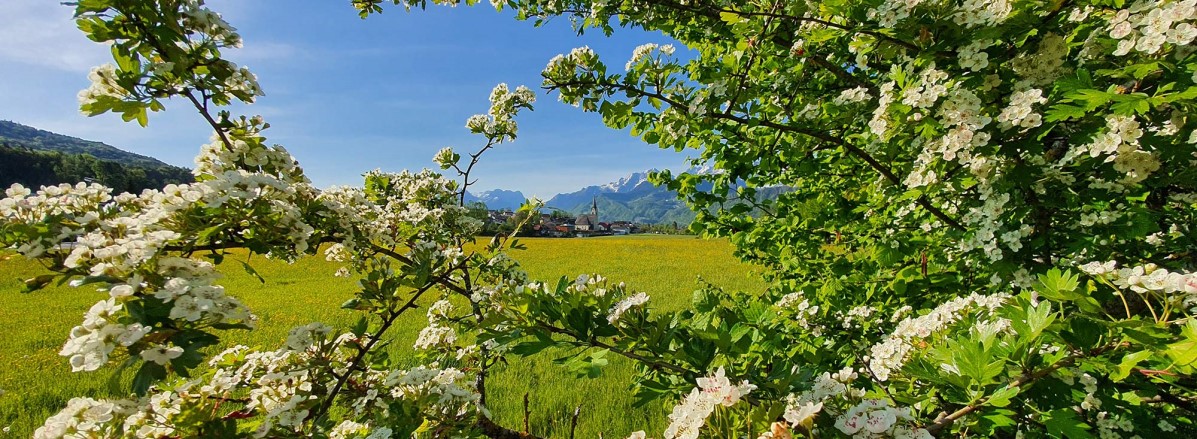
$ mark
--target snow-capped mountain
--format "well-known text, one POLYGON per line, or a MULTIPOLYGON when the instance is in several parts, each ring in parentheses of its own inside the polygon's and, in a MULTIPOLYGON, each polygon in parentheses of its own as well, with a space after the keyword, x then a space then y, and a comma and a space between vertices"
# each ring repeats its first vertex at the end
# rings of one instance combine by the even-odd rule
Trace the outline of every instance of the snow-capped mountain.
MULTIPOLYGON (((695 215, 685 204, 678 199, 676 193, 663 187, 657 187, 647 181, 647 176, 653 169, 641 172, 635 172, 614 182, 587 187, 575 192, 558 194, 549 199, 546 206, 577 214, 590 212, 593 202, 597 202, 600 222, 621 221, 632 221, 640 223, 665 223, 676 222, 680 224, 687 224, 693 220, 695 215)), ((688 168, 685 173, 702 175, 717 174, 723 172, 710 166, 688 168)), ((762 196, 775 197, 777 193, 785 190, 767 190, 762 196)), ((701 184, 698 189, 705 190, 701 184)))
POLYGON ((635 172, 614 182, 586 187, 574 192, 558 194, 549 199, 546 203, 547 206, 573 212, 580 205, 584 204, 588 211, 592 200, 602 194, 627 194, 635 192, 643 192, 652 191, 656 189, 652 184, 647 181, 647 174, 654 170, 648 170, 640 172, 635 172))
POLYGON ((627 177, 620 178, 618 181, 608 183, 598 186, 601 193, 625 193, 633 191, 642 185, 653 186, 647 179, 648 173, 656 170, 647 170, 642 172, 635 172, 627 177))
POLYGON ((689 223, 694 216, 684 204, 677 200, 675 193, 664 188, 658 188, 647 180, 648 173, 655 170, 648 170, 640 172, 635 172, 614 182, 598 185, 589 186, 575 192, 558 194, 548 200, 546 206, 574 213, 589 213, 593 202, 598 202, 599 220, 603 222, 616 221, 631 221, 643 223, 656 223, 676 221, 680 223, 689 223))
POLYGON ((467 203, 476 201, 480 201, 486 204, 488 209, 493 210, 501 210, 505 209, 516 210, 525 202, 526 198, 520 191, 513 191, 498 189, 485 191, 475 194, 467 192, 466 199, 467 203))

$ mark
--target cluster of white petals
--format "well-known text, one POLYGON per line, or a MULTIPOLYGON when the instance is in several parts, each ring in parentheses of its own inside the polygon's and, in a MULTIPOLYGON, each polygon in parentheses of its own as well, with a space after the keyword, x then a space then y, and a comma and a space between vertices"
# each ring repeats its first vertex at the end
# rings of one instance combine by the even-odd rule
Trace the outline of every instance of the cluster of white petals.
POLYGON ((639 292, 621 300, 614 305, 609 312, 607 321, 612 324, 615 325, 626 312, 633 308, 643 306, 649 300, 649 296, 643 292, 639 292))
POLYGON ((973 293, 968 296, 956 298, 943 303, 926 314, 903 319, 885 339, 870 348, 866 365, 878 381, 887 381, 891 375, 903 367, 914 348, 917 341, 926 339, 960 321, 970 314, 989 315, 1011 297, 1005 294, 984 296, 973 293))
POLYGON ((1025 129, 1034 128, 1042 124, 1042 116, 1038 113, 1034 112, 1032 106, 1038 104, 1044 104, 1047 100, 1042 95, 1042 90, 1034 88, 1024 90, 1015 92, 1010 97, 1008 106, 998 115, 997 120, 1001 125, 1003 129, 1008 129, 1012 127, 1019 127, 1025 129))
POLYGON ((863 102, 869 99, 868 89, 864 87, 858 87, 844 90, 837 96, 833 99, 833 103, 837 105, 847 105, 853 103, 863 102))
POLYGON ((1138 120, 1131 116, 1109 115, 1106 118, 1106 130, 1095 137, 1091 143, 1082 145, 1070 152, 1070 158, 1087 153, 1090 157, 1097 158, 1104 157, 1104 162, 1108 163, 1112 162, 1114 169, 1124 175, 1122 180, 1122 184, 1132 184, 1140 182, 1159 169, 1161 164, 1156 154, 1141 149, 1139 139, 1143 136, 1144 132, 1138 120))
MULTIPOLYGON (((187 435, 179 427, 190 423, 181 418, 199 413, 221 414, 235 409, 238 417, 256 417, 260 422, 253 432, 257 438, 299 434, 306 431, 305 420, 335 385, 336 375, 328 374, 320 365, 328 362, 339 375, 347 372, 360 340, 356 335, 344 334, 333 339, 330 327, 316 323, 292 329, 285 346, 277 351, 256 351, 244 346, 230 348, 213 357, 209 363, 212 370, 203 377, 153 389, 144 397, 132 400, 99 401, 88 398, 76 398, 34 433, 38 439, 82 437, 157 437, 187 435), (230 397, 245 397, 245 406, 238 408, 222 408, 220 403, 230 397)), ((384 413, 398 402, 441 418, 460 417, 465 423, 474 421, 469 415, 477 407, 478 395, 467 386, 465 374, 459 370, 420 366, 409 370, 368 370, 361 372, 360 384, 369 390, 355 392, 352 407, 367 420, 374 413, 384 413)), ((361 438, 390 438, 390 429, 372 427, 366 423, 340 423, 331 433, 332 437, 361 438)))
POLYGON ((717 406, 729 407, 735 404, 744 396, 757 387, 745 381, 737 385, 732 384, 725 374, 724 370, 721 366, 714 375, 697 379, 697 388, 693 389, 673 410, 669 416, 670 422, 664 434, 665 439, 696 439, 707 420, 717 406))
POLYGON ((1107 27, 1110 37, 1120 41, 1113 55, 1122 56, 1135 51, 1147 54, 1158 53, 1165 44, 1181 46, 1190 44, 1197 36, 1197 27, 1193 23, 1197 18, 1197 0, 1165 1, 1153 1, 1139 0, 1132 3, 1125 9, 1118 10, 1111 15, 1107 27))
MULTIPOLYGON (((541 74, 545 79, 545 85, 556 83, 567 84, 577 75, 581 74, 601 64, 597 55, 590 47, 585 46, 573 49, 569 54, 560 54, 550 60, 541 74)), ((573 85, 564 85, 559 90, 559 99, 563 102, 576 106, 581 105, 581 97, 579 93, 583 90, 583 86, 573 85)))
POLYGON ((116 66, 112 64, 106 64, 92 68, 88 76, 90 83, 88 88, 80 91, 77 97, 81 107, 85 107, 102 99, 115 99, 120 100, 126 98, 128 93, 118 82, 116 66))
POLYGON ((1118 268, 1116 260, 1106 262, 1092 262, 1081 265, 1078 268, 1090 275, 1103 278, 1121 289, 1132 291, 1139 294, 1158 293, 1169 299, 1177 300, 1187 307, 1197 306, 1197 273, 1171 271, 1151 263, 1130 267, 1118 268))
POLYGON ((675 50, 674 46, 670 44, 660 45, 653 43, 646 43, 635 48, 632 55, 625 66, 625 70, 630 72, 644 60, 650 56, 654 50, 663 55, 668 56, 673 54, 675 50))

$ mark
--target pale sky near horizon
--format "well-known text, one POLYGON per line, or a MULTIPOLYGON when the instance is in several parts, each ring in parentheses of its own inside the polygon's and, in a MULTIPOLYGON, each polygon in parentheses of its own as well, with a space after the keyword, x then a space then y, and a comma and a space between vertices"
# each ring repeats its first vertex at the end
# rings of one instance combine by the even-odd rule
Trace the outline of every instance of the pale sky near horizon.
MULTIPOLYGON (((488 153, 478 168, 479 181, 472 191, 502 188, 542 198, 616 180, 633 172, 654 168, 685 169, 685 154, 660 150, 627 134, 604 127, 599 116, 564 104, 540 90, 540 72, 551 57, 586 44, 597 51, 613 71, 620 69, 638 44, 672 42, 661 34, 621 28, 609 39, 597 31, 578 38, 564 18, 538 29, 488 5, 452 8, 435 6, 409 13, 394 7, 362 21, 346 0, 296 1, 274 0, 210 0, 207 5, 224 16, 243 36, 244 48, 227 54, 228 58, 255 71, 266 93, 256 104, 231 108, 233 114, 262 114, 273 127, 266 132, 269 142, 282 144, 297 158, 317 187, 360 184, 360 173, 377 168, 389 171, 433 167, 431 156, 445 145, 462 151, 476 149, 481 139, 463 128, 469 115, 486 112, 488 94, 495 84, 526 85, 537 91, 536 110, 518 117, 520 139, 488 153)), ((78 111, 76 93, 87 86, 90 67, 110 61, 107 48, 87 40, 74 26, 71 9, 54 0, 3 0, 0 7, 5 23, 0 30, 0 118, 71 136, 98 141, 188 168, 200 145, 209 141, 210 129, 186 102, 171 101, 166 112, 151 113, 148 129, 121 121, 119 115, 83 116, 78 111)))

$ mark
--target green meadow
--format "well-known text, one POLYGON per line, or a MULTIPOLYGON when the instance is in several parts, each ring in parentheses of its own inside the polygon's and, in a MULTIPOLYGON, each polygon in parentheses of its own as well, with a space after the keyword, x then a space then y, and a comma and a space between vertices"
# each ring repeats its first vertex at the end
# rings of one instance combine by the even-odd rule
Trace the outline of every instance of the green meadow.
MULTIPOLYGON (((16 255, 0 261, 0 321, 7 327, 0 344, 0 428, 9 427, 0 437, 27 437, 72 396, 122 396, 130 374, 108 367, 92 373, 72 373, 65 358, 56 355, 71 327, 78 324, 87 308, 107 295, 88 288, 55 287, 25 294, 20 280, 47 272, 39 263, 16 255)), ((725 241, 682 236, 640 235, 578 239, 520 239, 528 248, 511 252, 534 279, 553 281, 563 276, 571 279, 582 273, 597 273, 651 295, 650 308, 670 310, 686 307, 699 278, 725 289, 755 292, 765 288, 757 270, 732 258, 732 247, 725 241)), ((489 406, 499 424, 522 431, 524 421, 523 400, 527 391, 530 411, 529 422, 533 435, 557 438, 569 437, 569 422, 575 408, 581 408, 576 434, 578 438, 621 438, 641 428, 659 437, 671 405, 667 402, 634 409, 628 388, 634 368, 630 362, 614 357, 602 376, 594 379, 577 378, 551 361, 563 352, 546 352, 534 358, 509 357, 509 364, 497 371, 488 384, 489 406)), ((235 253, 222 266, 226 291, 244 301, 260 319, 257 330, 222 332, 225 344, 242 344, 276 350, 291 327, 317 320, 342 329, 354 323, 358 314, 338 308, 355 290, 355 280, 331 276, 339 266, 316 255, 290 264, 254 256, 248 261, 266 279, 264 284, 245 272, 235 260, 246 260, 245 253, 235 253)), ((412 359, 410 346, 427 321, 423 311, 407 314, 391 331, 391 355, 400 365, 412 359)))

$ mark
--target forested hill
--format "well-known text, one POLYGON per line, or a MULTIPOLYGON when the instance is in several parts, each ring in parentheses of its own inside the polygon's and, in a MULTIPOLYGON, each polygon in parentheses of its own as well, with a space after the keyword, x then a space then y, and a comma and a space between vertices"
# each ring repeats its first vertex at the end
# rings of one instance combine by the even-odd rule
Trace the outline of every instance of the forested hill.
POLYGON ((0 120, 0 143, 12 146, 17 146, 39 151, 54 151, 66 154, 88 154, 98 159, 115 161, 127 165, 136 165, 148 167, 162 167, 170 165, 150 157, 125 151, 101 142, 90 141, 47 131, 5 120, 0 120))
POLYGON ((82 181, 93 181, 111 187, 117 192, 138 193, 147 188, 160 188, 166 184, 192 182, 193 177, 189 169, 169 165, 155 159, 121 150, 103 143, 84 140, 50 132, 7 121, 0 121, 0 188, 7 188, 15 182, 31 188, 62 183, 76 183, 82 181))

